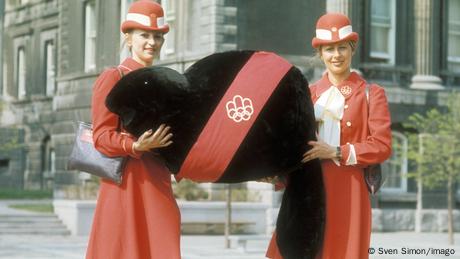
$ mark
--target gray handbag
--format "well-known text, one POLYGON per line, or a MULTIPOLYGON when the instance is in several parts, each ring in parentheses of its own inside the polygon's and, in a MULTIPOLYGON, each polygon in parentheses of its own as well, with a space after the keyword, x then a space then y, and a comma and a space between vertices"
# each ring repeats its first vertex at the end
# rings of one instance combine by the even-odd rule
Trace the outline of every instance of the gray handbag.
MULTIPOLYGON (((381 187, 383 184, 383 179, 382 175, 381 164, 373 164, 364 168, 364 179, 366 183, 368 190, 370 194, 375 195, 381 187)), ((365 90, 368 107, 368 114, 369 112, 369 97, 370 85, 366 83, 365 90)))
MULTIPOLYGON (((119 185, 122 183, 122 174, 127 157, 108 157, 97 150, 94 146, 92 135, 92 127, 91 123, 79 122, 74 145, 67 164, 67 170, 79 170, 114 182, 119 185)), ((121 79, 124 75, 123 71, 118 67, 115 67, 118 71, 121 79)), ((120 132, 121 129, 120 120, 116 131, 120 132)))
POLYGON ((122 173, 127 157, 108 157, 97 150, 94 146, 92 135, 92 125, 84 122, 78 122, 78 128, 73 148, 68 160, 67 169, 70 170, 78 170, 106 179, 110 180, 120 185, 122 181, 122 173))

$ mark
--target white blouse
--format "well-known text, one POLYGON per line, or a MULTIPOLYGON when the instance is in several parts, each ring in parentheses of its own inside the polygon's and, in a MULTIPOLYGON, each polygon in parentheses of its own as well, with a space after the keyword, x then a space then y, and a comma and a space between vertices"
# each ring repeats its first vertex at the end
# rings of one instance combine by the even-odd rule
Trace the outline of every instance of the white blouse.
MULTIPOLYGON (((336 147, 340 146, 340 141, 341 127, 340 122, 343 116, 344 110, 345 98, 339 90, 335 86, 331 86, 329 89, 322 93, 314 105, 315 117, 318 124, 318 138, 331 146, 336 147)), ((346 165, 351 165, 356 164, 356 154, 353 145, 350 145, 350 152, 349 156, 346 160, 346 165)), ((334 163, 340 166, 340 160, 333 158, 334 163)))

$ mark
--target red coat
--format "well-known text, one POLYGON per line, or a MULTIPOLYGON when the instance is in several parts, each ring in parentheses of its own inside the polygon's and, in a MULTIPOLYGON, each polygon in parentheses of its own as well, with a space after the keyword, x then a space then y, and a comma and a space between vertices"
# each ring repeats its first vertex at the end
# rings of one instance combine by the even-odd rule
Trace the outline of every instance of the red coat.
MULTIPOLYGON (((348 85, 351 89, 351 94, 345 96, 344 114, 341 121, 341 147, 343 160, 341 162, 343 166, 350 151, 350 147, 348 143, 353 144, 356 153, 356 157, 358 166, 364 166, 384 162, 391 154, 391 122, 387 99, 383 88, 375 84, 370 85, 369 98, 369 103, 365 93, 366 81, 355 72, 352 72, 348 79, 341 83, 337 88, 348 85)), ((312 103, 315 103, 319 96, 332 85, 325 74, 320 80, 311 86, 312 103)))
MULTIPOLYGON (((326 196, 326 220, 324 241, 321 254, 317 258, 328 259, 368 259, 368 249, 370 244, 371 222, 371 208, 367 188, 363 178, 363 167, 370 164, 380 163, 389 158, 391 154, 391 142, 390 115, 384 89, 378 85, 372 84, 369 93, 369 105, 366 96, 365 91, 366 81, 356 73, 352 73, 348 79, 336 86, 339 90, 344 86, 349 86, 350 94, 345 96, 344 112, 340 124, 340 140, 342 155, 341 166, 337 166, 332 160, 323 160, 322 165, 326 196), (350 143, 354 147, 357 165, 345 165, 350 153, 350 143)), ((325 74, 321 79, 310 87, 313 104, 332 85, 325 74)), ((270 258, 281 258, 273 237, 266 255, 270 258)))
MULTIPOLYGON (((105 105, 105 99, 108 94, 120 77, 116 68, 106 70, 99 76, 94 85, 92 102, 93 138, 96 148, 101 152, 109 156, 127 156, 128 160, 123 173, 123 180, 120 186, 105 180, 101 181, 97 204, 86 256, 87 259, 180 259, 180 213, 171 189, 171 174, 163 165, 139 153, 134 153, 131 147, 136 138, 125 132, 117 133, 118 116, 108 111, 105 105)), ((129 57, 119 67, 126 73, 144 67, 129 57)))

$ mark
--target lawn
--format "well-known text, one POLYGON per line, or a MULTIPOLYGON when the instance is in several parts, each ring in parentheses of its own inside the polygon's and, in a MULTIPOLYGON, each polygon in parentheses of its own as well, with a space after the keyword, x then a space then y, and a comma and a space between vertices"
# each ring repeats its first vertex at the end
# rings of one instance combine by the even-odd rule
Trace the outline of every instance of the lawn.
POLYGON ((0 200, 9 199, 52 199, 53 195, 53 191, 51 190, 29 190, 9 189, 0 189, 0 200))
POLYGON ((29 211, 33 212, 48 213, 53 213, 54 211, 53 205, 50 203, 44 203, 40 204, 12 204, 8 205, 8 207, 16 209, 29 211))

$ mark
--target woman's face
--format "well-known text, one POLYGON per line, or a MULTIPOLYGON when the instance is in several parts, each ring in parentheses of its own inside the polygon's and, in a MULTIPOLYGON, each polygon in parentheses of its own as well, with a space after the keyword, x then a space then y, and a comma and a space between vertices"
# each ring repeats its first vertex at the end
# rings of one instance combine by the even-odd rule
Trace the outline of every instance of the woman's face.
POLYGON ((349 41, 341 42, 330 44, 320 46, 320 56, 326 66, 328 72, 336 76, 347 75, 350 71, 352 56, 354 53, 349 41))
POLYGON ((164 42, 163 32, 152 31, 148 31, 136 29, 131 32, 126 34, 126 43, 130 48, 132 53, 133 59, 146 66, 151 65, 153 62, 154 58, 158 57, 162 46, 164 42))

